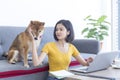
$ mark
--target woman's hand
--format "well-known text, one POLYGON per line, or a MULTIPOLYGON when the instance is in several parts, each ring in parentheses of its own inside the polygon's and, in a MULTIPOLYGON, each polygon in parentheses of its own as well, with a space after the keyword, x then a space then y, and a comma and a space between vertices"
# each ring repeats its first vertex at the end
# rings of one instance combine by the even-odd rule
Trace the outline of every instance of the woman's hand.
POLYGON ((92 62, 93 60, 92 56, 91 58, 90 56, 87 60, 87 62, 88 64, 92 62))
POLYGON ((31 28, 29 26, 28 31, 29 33, 32 38, 33 41, 34 39, 31 28))

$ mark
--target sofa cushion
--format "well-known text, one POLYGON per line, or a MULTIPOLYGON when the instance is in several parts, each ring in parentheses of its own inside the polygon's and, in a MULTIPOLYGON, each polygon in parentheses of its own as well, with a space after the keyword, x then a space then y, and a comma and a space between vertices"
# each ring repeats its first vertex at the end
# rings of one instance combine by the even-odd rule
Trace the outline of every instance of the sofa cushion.
POLYGON ((2 45, 2 40, 1 42, 2 39, 0 37, 0 56, 3 52, 2 45))
POLYGON ((29 61, 30 68, 27 68, 23 66, 23 62, 19 62, 15 64, 10 64, 6 61, 8 60, 0 60, 0 66, 1 64, 0 69, 0 78, 5 78, 14 76, 18 76, 22 75, 31 74, 39 72, 43 72, 48 70, 48 63, 44 63, 43 65, 35 67, 33 66, 32 61, 29 61))
POLYGON ((77 39, 73 40, 72 44, 76 46, 75 47, 79 50, 80 53, 86 53, 93 54, 97 54, 100 50, 100 42, 98 40, 88 39, 77 39))
POLYGON ((3 51, 4 52, 8 51, 9 48, 15 38, 19 33, 24 31, 25 29, 25 27, 21 28, 22 27, 9 27, 11 26, 7 27, 8 26, 4 27, 0 27, 0 36, 1 44, 3 51))
POLYGON ((2 58, 3 50, 0 44, 0 61, 2 58))
POLYGON ((3 50, 0 44, 0 56, 3 52, 3 50))

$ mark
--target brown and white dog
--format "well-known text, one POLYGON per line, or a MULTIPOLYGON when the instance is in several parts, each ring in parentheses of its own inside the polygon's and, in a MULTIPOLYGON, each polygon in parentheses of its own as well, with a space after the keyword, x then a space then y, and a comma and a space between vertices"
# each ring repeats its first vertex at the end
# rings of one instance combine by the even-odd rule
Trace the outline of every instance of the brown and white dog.
POLYGON ((29 32, 28 31, 28 30, 30 26, 31 30, 32 33, 37 46, 38 47, 41 41, 41 37, 44 31, 44 24, 46 23, 37 21, 31 21, 26 30, 23 32, 17 35, 17 36, 10 47, 8 53, 7 54, 7 58, 9 63, 13 64, 20 60, 22 59, 20 58, 23 58, 24 64, 25 67, 29 67, 28 62, 28 53, 31 52, 32 48, 32 41, 31 43, 32 38, 29 32))

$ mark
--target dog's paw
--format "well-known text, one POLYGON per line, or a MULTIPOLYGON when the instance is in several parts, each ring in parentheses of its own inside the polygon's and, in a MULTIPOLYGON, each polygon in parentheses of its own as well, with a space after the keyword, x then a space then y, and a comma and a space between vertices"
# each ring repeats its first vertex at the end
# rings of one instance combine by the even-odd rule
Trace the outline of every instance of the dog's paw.
POLYGON ((11 64, 15 64, 16 62, 12 60, 7 61, 11 64))
POLYGON ((28 64, 24 64, 24 67, 29 68, 30 66, 28 64))

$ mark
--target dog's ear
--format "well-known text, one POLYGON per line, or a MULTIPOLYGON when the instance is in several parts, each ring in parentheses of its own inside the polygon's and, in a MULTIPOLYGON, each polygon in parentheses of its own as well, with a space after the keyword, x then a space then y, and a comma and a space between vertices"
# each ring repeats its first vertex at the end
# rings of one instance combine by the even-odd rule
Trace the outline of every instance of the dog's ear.
POLYGON ((33 21, 31 19, 30 24, 33 24, 33 21))
POLYGON ((45 24, 45 22, 41 22, 41 25, 44 26, 45 24))

